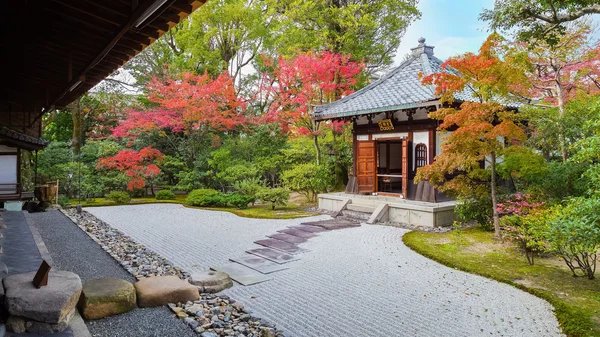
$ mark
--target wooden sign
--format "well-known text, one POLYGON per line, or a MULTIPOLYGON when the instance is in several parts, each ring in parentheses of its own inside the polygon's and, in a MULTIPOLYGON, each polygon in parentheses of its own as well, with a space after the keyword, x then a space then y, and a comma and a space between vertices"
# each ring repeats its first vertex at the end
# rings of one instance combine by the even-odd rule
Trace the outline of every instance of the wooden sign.
POLYGON ((47 285, 48 283, 48 278, 49 272, 51 268, 49 264, 44 260, 43 259, 42 263, 39 268, 34 277, 33 282, 34 286, 39 289, 40 288, 47 285))
POLYGON ((378 121, 378 126, 379 124, 380 131, 389 131, 394 130, 394 126, 391 120, 392 119, 386 119, 378 121))

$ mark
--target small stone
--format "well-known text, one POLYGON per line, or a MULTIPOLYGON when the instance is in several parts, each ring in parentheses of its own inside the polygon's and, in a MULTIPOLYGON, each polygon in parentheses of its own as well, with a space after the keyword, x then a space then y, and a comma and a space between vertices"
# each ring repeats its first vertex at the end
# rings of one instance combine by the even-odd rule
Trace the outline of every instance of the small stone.
POLYGON ((184 318, 184 322, 193 329, 197 328, 199 324, 199 322, 192 318, 188 317, 186 318, 184 318))
POLYGON ((194 304, 186 306, 185 311, 190 315, 197 315, 197 312, 202 311, 203 307, 201 305, 197 304, 194 304))
POLYGON ((187 318, 188 316, 188 314, 182 311, 180 312, 179 312, 176 314, 178 318, 183 319, 183 318, 187 318))
POLYGON ((243 311, 244 309, 244 305, 242 303, 238 302, 235 302, 230 305, 234 308, 232 309, 234 309, 238 311, 243 311))
POLYGON ((247 314, 243 314, 245 315, 240 316, 240 321, 244 322, 248 322, 251 318, 251 315, 247 314))
POLYGON ((217 334, 213 332, 209 332, 205 331, 206 332, 202 332, 200 336, 203 337, 218 337, 218 335, 217 334))
POLYGON ((8 328, 8 330, 18 334, 18 333, 22 333, 26 332, 25 319, 21 317, 15 316, 9 316, 6 322, 6 324, 8 328))

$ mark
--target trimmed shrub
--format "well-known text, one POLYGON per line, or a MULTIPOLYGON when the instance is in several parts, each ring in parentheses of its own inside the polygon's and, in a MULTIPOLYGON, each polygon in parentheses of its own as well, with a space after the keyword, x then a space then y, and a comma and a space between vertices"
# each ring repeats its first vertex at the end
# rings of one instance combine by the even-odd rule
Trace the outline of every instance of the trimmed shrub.
POLYGON ((455 212, 463 222, 475 222, 487 231, 490 231, 494 229, 492 221, 493 213, 491 197, 478 198, 459 199, 455 209, 455 212))
POLYGON ((214 189, 198 189, 190 192, 186 199, 186 203, 193 206, 203 206, 201 207, 211 206, 211 202, 215 201, 219 198, 215 196, 222 194, 214 189))
POLYGON ((572 272, 574 276, 584 276, 590 279, 594 279, 596 270, 597 254, 600 249, 600 211, 600 198, 595 197, 593 198, 577 198, 570 200, 566 207, 558 206, 554 208, 559 215, 550 221, 547 239, 554 250, 558 252, 572 272))
POLYGON ((233 186, 234 190, 240 194, 251 198, 250 202, 254 205, 255 201, 258 199, 257 195, 264 187, 264 183, 258 178, 251 178, 240 181, 236 182, 233 186))
POLYGON ((64 208, 70 201, 68 197, 64 195, 59 195, 58 202, 59 205, 64 208))
POLYGON ((170 190, 159 190, 161 191, 157 192, 156 197, 157 200, 175 200, 176 198, 175 194, 170 190))
POLYGON ((210 207, 224 207, 228 206, 229 200, 228 196, 225 194, 218 192, 215 194, 210 194, 205 196, 201 205, 199 206, 210 207))
POLYGON ((232 194, 225 195, 225 197, 228 203, 240 209, 244 209, 248 208, 248 204, 254 201, 256 199, 255 198, 237 193, 230 193, 232 194))
POLYGON ((110 191, 106 197, 106 198, 118 204, 126 204, 130 202, 131 198, 131 197, 128 192, 120 191, 110 191))
POLYGON ((263 188, 258 194, 258 198, 264 202, 271 202, 272 209, 274 210, 276 205, 285 206, 289 200, 290 194, 289 190, 285 188, 281 187, 277 187, 275 188, 263 188))

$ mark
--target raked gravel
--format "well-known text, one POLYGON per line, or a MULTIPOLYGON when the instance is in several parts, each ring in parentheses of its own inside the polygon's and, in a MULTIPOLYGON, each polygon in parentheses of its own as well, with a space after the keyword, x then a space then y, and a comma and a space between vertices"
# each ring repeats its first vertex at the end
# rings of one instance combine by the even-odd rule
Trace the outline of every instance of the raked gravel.
MULTIPOLYGON (((372 225, 358 227, 321 233, 300 246, 311 251, 300 255, 300 260, 290 263, 290 269, 272 274, 271 281, 247 287, 236 285, 222 293, 243 302, 247 308, 276 324, 290 336, 308 337, 367 336, 562 336, 551 306, 543 300, 505 284, 445 267, 412 251, 401 242, 406 229, 372 225)), ((177 205, 141 205, 135 206, 88 208, 90 212, 188 271, 203 270, 212 264, 225 262, 229 258, 243 254, 244 250, 255 247, 252 242, 288 225, 316 219, 274 220, 246 219, 227 213, 190 209, 177 205)))

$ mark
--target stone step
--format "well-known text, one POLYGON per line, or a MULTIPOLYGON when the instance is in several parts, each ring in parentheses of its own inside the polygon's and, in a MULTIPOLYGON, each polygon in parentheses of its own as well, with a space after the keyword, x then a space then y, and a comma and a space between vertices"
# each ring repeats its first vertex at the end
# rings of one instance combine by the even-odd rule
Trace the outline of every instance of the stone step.
POLYGON ((280 264, 258 256, 250 254, 236 258, 229 259, 232 261, 243 265, 264 274, 268 274, 279 271, 283 270, 288 269, 288 266, 280 264))
POLYGON ((251 285, 267 281, 272 278, 255 270, 235 262, 232 262, 221 265, 215 266, 211 266, 209 269, 222 272, 229 274, 230 278, 241 284, 245 286, 251 285))
POLYGON ((363 204, 348 204, 347 206, 347 210, 349 210, 357 212, 367 213, 372 214, 376 208, 377 207, 369 205, 363 204))
POLYGON ((294 244, 298 244, 306 242, 309 239, 301 237, 288 234, 284 233, 276 233, 278 234, 274 234, 268 235, 268 237, 274 239, 288 242, 294 244))
POLYGON ((295 256, 288 254, 282 252, 274 249, 268 248, 258 248, 256 249, 248 250, 247 253, 255 255, 277 263, 282 264, 298 260, 299 258, 295 256))
POLYGON ((308 239, 318 236, 315 233, 309 232, 303 230, 297 229, 290 228, 286 229, 280 230, 277 232, 296 236, 308 239))
POLYGON ((346 218, 352 219, 360 221, 366 221, 370 219, 371 213, 367 213, 354 211, 350 210, 346 210, 342 211, 342 216, 346 218))
POLYGON ((305 249, 301 248, 294 244, 284 241, 273 239, 265 239, 259 240, 254 242, 254 243, 270 248, 282 251, 283 252, 293 255, 308 251, 305 249))

